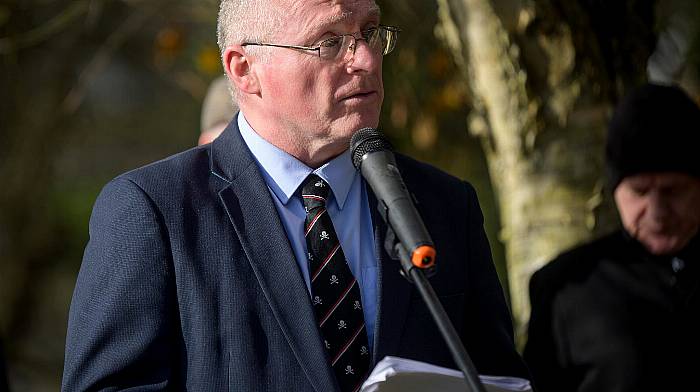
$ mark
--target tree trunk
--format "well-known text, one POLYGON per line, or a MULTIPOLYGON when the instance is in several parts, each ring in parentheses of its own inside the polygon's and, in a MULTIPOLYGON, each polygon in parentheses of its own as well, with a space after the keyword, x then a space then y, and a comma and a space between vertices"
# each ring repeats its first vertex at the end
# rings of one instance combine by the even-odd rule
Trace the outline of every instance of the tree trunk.
MULTIPOLYGON (((532 273, 557 254, 614 226, 617 220, 604 191, 604 141, 608 118, 616 99, 627 86, 644 78, 644 67, 635 66, 634 59, 647 56, 654 44, 647 27, 633 23, 648 18, 646 14, 613 32, 609 31, 615 21, 610 14, 605 21, 597 20, 596 11, 610 11, 604 2, 581 1, 457 0, 438 0, 442 35, 462 69, 473 95, 473 109, 469 123, 470 131, 481 138, 487 158, 491 178, 496 190, 501 218, 501 240, 505 243, 512 308, 518 341, 522 344, 529 311, 527 286, 532 273), (610 52, 626 48, 628 59, 609 57, 610 52), (630 42, 624 41, 631 30, 643 33, 630 42)), ((626 7, 617 7, 622 15, 638 2, 629 1, 626 7)))

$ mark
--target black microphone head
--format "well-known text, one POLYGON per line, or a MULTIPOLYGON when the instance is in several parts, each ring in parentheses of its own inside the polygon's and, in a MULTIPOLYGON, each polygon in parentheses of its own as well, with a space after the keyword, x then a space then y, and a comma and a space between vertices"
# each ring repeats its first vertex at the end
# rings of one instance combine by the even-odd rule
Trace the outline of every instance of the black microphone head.
POLYGON ((363 156, 369 153, 384 150, 392 151, 393 149, 389 142, 380 131, 374 128, 367 127, 359 130, 352 136, 350 146, 353 164, 355 168, 359 170, 361 165, 363 156))

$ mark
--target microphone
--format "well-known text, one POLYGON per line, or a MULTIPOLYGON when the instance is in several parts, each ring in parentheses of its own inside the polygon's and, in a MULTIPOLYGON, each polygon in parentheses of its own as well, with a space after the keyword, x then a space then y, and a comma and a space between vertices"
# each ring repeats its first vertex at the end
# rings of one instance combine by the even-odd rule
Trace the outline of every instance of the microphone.
POLYGON ((413 265, 422 269, 427 269, 434 266, 436 253, 433 242, 424 224, 413 203, 411 195, 408 191, 397 167, 391 145, 378 130, 369 127, 360 129, 352 136, 350 146, 353 164, 370 186, 377 198, 384 219, 405 249, 413 265))

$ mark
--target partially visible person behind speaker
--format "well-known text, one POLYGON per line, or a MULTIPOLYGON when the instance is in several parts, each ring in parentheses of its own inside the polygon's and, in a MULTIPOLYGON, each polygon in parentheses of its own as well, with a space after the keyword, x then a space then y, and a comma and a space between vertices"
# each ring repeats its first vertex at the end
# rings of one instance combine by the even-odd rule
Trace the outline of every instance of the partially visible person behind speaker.
POLYGON ((198 145, 202 145, 211 142, 221 134, 238 110, 238 106, 233 99, 230 91, 228 79, 223 75, 213 80, 208 89, 202 105, 201 114, 200 135, 198 141, 198 145))
POLYGON ((563 254, 534 274, 530 284, 532 311, 524 356, 532 371, 536 387, 542 392, 601 392, 686 391, 697 390, 697 356, 700 352, 700 171, 700 107, 677 87, 647 84, 635 90, 620 103, 610 124, 606 152, 609 186, 613 192, 623 228, 616 232, 563 254))

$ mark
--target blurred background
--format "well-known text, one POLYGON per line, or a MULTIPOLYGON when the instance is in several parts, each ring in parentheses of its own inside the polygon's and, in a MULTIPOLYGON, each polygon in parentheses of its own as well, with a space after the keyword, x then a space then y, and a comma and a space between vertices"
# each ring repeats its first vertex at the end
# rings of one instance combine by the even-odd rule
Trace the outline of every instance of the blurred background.
MULTIPOLYGON (((530 274, 561 251, 612 229, 619 223, 604 188, 603 147, 607 122, 616 102, 630 88, 646 80, 681 84, 696 100, 700 95, 699 5, 697 0, 419 0, 411 1, 380 1, 384 23, 402 27, 398 49, 384 60, 386 94, 381 127, 400 151, 431 163, 471 182, 477 189, 499 274, 511 302, 518 340, 522 342, 529 311, 526 287, 530 274)), ((199 134, 200 108, 210 82, 222 73, 215 35, 217 0, 1 0, 0 5, 0 189, 0 338, 3 342, 11 391, 46 391, 60 388, 67 314, 84 247, 88 239, 87 224, 93 203, 102 185, 120 173, 196 145, 199 134)))

